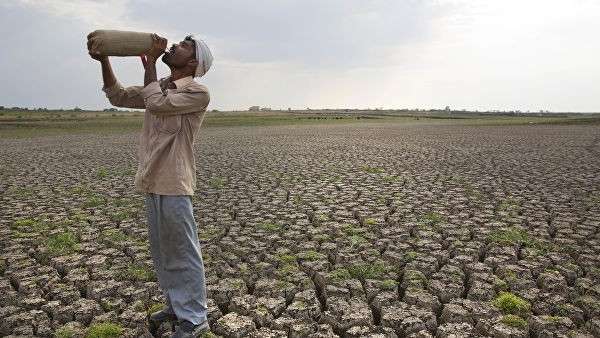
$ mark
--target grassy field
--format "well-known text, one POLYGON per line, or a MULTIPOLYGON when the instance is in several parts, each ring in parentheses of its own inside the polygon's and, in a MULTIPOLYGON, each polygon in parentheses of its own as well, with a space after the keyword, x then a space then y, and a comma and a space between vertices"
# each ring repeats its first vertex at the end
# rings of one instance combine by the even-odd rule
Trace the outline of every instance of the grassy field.
MULTIPOLYGON (((437 112, 360 111, 344 112, 318 111, 287 112, 280 111, 270 112, 207 112, 202 127, 264 126, 275 125, 361 123, 392 123, 448 125, 452 124, 467 125, 508 125, 531 124, 600 123, 600 114, 559 114, 552 116, 546 114, 542 116, 533 115, 528 116, 484 115, 461 113, 452 114, 437 112)), ((48 112, 28 111, 0 111, 0 138, 23 138, 52 135, 97 133, 104 134, 136 132, 142 127, 143 112, 135 111, 128 112, 80 111, 52 111, 48 112)))

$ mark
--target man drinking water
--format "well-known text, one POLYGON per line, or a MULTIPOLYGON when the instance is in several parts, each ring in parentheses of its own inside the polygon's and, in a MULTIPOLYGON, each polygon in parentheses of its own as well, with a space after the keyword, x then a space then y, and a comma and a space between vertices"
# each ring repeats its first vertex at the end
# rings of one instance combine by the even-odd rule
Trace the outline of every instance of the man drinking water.
POLYGON ((145 68, 144 86, 132 86, 124 88, 115 77, 108 57, 93 50, 89 51, 90 56, 101 63, 104 85, 102 89, 111 103, 116 107, 144 108, 145 112, 138 150, 139 165, 135 177, 135 190, 144 194, 147 213, 150 247, 157 277, 166 299, 166 307, 150 315, 151 328, 156 329, 162 322, 178 320, 179 324, 173 337, 196 337, 209 328, 207 317, 207 301, 204 268, 192 206, 192 197, 196 184, 196 170, 193 144, 210 100, 208 89, 195 81, 193 77, 201 77, 209 70, 213 58, 207 45, 201 40, 191 35, 165 51, 168 40, 152 33, 153 45, 142 59, 145 68), (170 76, 157 80, 156 62, 162 54, 161 60, 170 68, 170 76))

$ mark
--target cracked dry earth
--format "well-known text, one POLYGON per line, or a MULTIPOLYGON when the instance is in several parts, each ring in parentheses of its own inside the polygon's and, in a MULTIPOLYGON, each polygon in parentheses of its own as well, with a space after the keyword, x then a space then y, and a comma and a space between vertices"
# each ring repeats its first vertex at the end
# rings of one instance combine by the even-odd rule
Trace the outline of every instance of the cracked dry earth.
MULTIPOLYGON (((196 145, 198 189, 193 201, 207 277, 209 316, 212 334, 228 337, 600 337, 600 133, 597 126, 540 125, 487 127, 365 124, 356 125, 202 128, 196 145)), ((0 230, 0 335, 34 336, 151 336, 146 326, 147 313, 160 307, 163 298, 153 273, 142 197, 133 192, 137 135, 57 136, 18 140, 0 140, 1 225, 0 230), (113 325, 98 334, 98 324, 113 325)), ((167 337, 174 327, 163 324, 154 335, 167 337)))

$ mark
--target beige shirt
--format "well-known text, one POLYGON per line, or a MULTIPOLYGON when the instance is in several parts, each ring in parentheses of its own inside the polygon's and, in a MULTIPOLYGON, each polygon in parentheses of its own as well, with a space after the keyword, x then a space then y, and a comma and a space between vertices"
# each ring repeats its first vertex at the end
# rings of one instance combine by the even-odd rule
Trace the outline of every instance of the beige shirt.
POLYGON ((191 76, 174 81, 176 89, 166 89, 170 77, 160 79, 145 86, 132 86, 124 88, 118 81, 112 86, 108 88, 102 88, 111 103, 116 107, 145 108, 142 131, 139 138, 138 158, 139 164, 135 177, 135 191, 144 193, 149 192, 164 195, 193 195, 196 185, 196 168, 193 147, 194 140, 202 122, 210 99, 208 89, 203 85, 196 83, 191 76))

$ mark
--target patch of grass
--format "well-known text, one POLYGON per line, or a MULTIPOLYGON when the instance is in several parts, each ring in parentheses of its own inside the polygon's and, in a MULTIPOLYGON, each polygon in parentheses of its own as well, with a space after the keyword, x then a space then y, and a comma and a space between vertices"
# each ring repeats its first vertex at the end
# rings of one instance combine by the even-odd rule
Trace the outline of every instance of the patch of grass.
POLYGON ((364 220, 364 224, 369 225, 373 225, 377 224, 377 220, 373 218, 368 218, 364 220))
POLYGON ((396 280, 390 279, 386 279, 381 283, 381 287, 385 290, 393 290, 397 287, 398 283, 396 280))
POLYGON ((70 220, 74 222, 87 222, 89 219, 87 215, 79 213, 77 213, 70 216, 70 220))
POLYGON ((311 261, 315 261, 321 259, 325 259, 327 256, 314 250, 310 250, 299 253, 298 256, 299 258, 304 260, 311 261))
POLYGON ((23 219, 17 220, 13 222, 13 228, 17 228, 30 227, 36 224, 36 222, 34 219, 26 218, 28 219, 23 219))
POLYGON ((425 225, 434 227, 445 221, 446 221, 446 217, 436 212, 428 212, 420 218, 419 222, 425 225))
POLYGON ((517 315, 508 314, 503 316, 500 321, 505 324, 509 326, 521 329, 523 329, 527 327, 527 323, 524 319, 517 315))
POLYGON ((271 232, 273 232, 281 230, 281 226, 279 224, 268 222, 262 222, 257 225, 257 228, 263 230, 271 232))
POLYGON ((115 175, 122 176, 122 177, 127 176, 135 176, 136 172, 136 169, 130 168, 125 168, 115 172, 115 175))
POLYGON ((341 230, 348 236, 359 235, 365 232, 367 230, 360 228, 358 228, 352 225, 353 224, 347 224, 347 223, 342 225, 341 230))
POLYGON ((511 228, 500 230, 495 231, 489 234, 487 238, 489 242, 495 243, 506 246, 513 246, 518 245, 536 250, 537 251, 542 254, 546 253, 552 249, 551 244, 545 243, 541 241, 531 237, 525 230, 515 227, 511 227, 511 228))
POLYGON ((48 252, 52 255, 63 255, 70 254, 78 250, 79 246, 79 240, 77 235, 73 232, 69 231, 65 231, 60 233, 51 235, 47 240, 46 245, 48 252))
POLYGON ((498 206, 498 211, 511 212, 516 212, 519 206, 519 202, 511 198, 505 198, 498 206))
POLYGON ((120 271, 115 276, 121 280, 140 281, 146 282, 147 281, 152 281, 156 280, 154 272, 148 267, 144 265, 141 265, 133 263, 127 266, 127 269, 120 271))
POLYGON ((94 324, 88 328, 85 337, 88 338, 114 338, 119 337, 123 334, 123 329, 120 324, 109 322, 100 323, 94 324))
POLYGON ((209 186, 215 189, 221 189, 224 187, 225 183, 225 179, 224 179, 220 177, 214 177, 209 180, 209 186))
POLYGON ((315 219, 319 221, 324 222, 329 220, 329 218, 326 214, 322 213, 318 213, 315 215, 315 219))
POLYGON ((376 262, 374 263, 361 263, 350 265, 347 269, 349 273, 353 278, 360 279, 377 279, 381 278, 386 271, 387 270, 385 264, 381 262, 376 262))
POLYGON ((58 338, 71 338, 75 337, 76 333, 72 328, 65 326, 63 326, 59 328, 54 332, 53 337, 58 338))
POLYGON ((414 251, 409 251, 404 254, 404 258, 406 262, 410 262, 414 260, 418 257, 418 253, 414 251))
POLYGON ((374 174, 383 173, 386 171, 384 169, 380 167, 364 166, 363 165, 362 170, 368 173, 374 174))
POLYGON ((217 228, 203 228, 199 233, 199 239, 206 241, 208 241, 220 235, 221 233, 221 229, 217 228))
POLYGON ((109 176, 109 172, 106 168, 102 167, 97 170, 96 175, 99 178, 105 178, 109 176))
POLYGON ((123 210, 118 212, 110 214, 110 219, 113 221, 122 221, 126 219, 131 217, 131 216, 130 212, 126 210, 123 210))
POLYGON ((126 241, 130 239, 130 237, 118 229, 107 229, 102 231, 101 235, 103 239, 107 240, 114 243, 121 243, 126 241))
POLYGON ((492 305, 493 305, 499 309, 505 314, 518 315, 525 315, 530 312, 531 307, 530 303, 524 299, 520 297, 509 292, 502 292, 492 301, 492 305))
POLYGON ((385 175, 382 177, 383 181, 390 183, 388 182, 395 182, 400 180, 401 178, 400 176, 394 175, 385 175))
POLYGON ((314 236, 313 239, 319 242, 324 242, 330 239, 330 236, 327 234, 318 234, 314 236))
POLYGON ((33 195, 35 191, 34 189, 25 187, 21 187, 23 188, 13 188, 8 190, 7 192, 11 195, 18 197, 23 198, 29 197, 33 195))
POLYGON ((337 268, 329 273, 329 276, 332 280, 337 281, 342 281, 353 278, 352 277, 352 276, 348 270, 344 268, 337 268))
POLYGON ((350 243, 352 247, 359 245, 366 242, 367 240, 363 237, 359 235, 353 235, 349 237, 350 243))
POLYGON ((100 206, 105 204, 106 200, 101 196, 96 195, 92 195, 91 197, 90 195, 82 205, 83 208, 92 208, 100 206))
POLYGON ((295 264, 297 261, 297 256, 288 254, 280 254, 282 255, 278 255, 277 258, 281 263, 286 264, 295 264))
POLYGON ((145 312, 149 315, 150 315, 155 312, 162 310, 166 305, 162 303, 158 302, 155 302, 151 304, 150 305, 145 312))

